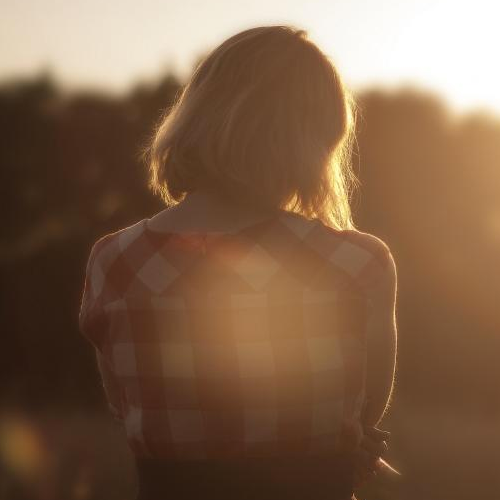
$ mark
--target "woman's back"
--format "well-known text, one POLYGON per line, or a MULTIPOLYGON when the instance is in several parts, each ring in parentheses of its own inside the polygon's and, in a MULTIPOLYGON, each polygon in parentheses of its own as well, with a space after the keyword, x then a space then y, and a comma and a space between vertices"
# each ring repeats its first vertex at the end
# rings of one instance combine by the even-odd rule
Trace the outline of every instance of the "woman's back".
POLYGON ((84 298, 80 315, 81 330, 96 346, 110 405, 117 418, 123 420, 131 448, 137 456, 183 460, 326 455, 353 448, 361 437, 360 415, 364 402, 367 327, 371 310, 368 291, 384 273, 389 251, 382 241, 366 233, 333 230, 316 219, 310 220, 290 212, 280 211, 235 232, 177 232, 153 230, 150 218, 102 238, 95 244, 89 260, 84 298), (359 432, 353 438, 351 425, 359 432))

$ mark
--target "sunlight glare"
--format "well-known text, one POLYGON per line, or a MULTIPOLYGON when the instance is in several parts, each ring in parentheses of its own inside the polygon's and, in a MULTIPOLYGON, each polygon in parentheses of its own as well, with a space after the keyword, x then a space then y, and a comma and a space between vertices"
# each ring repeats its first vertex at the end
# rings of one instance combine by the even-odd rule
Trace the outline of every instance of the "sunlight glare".
POLYGON ((497 26, 500 15, 500 3, 487 0, 477 0, 474 4, 450 0, 394 3, 390 0, 381 3, 379 11, 365 9, 366 13, 347 28, 333 24, 335 8, 324 18, 311 22, 311 32, 320 43, 337 58, 341 71, 346 77, 349 84, 356 88, 375 86, 394 88, 402 84, 421 87, 443 95, 452 106, 460 110, 478 108, 500 111, 500 68, 496 61, 497 55, 496 48, 500 46, 500 31, 497 26), (347 40, 342 39, 347 33, 347 40))

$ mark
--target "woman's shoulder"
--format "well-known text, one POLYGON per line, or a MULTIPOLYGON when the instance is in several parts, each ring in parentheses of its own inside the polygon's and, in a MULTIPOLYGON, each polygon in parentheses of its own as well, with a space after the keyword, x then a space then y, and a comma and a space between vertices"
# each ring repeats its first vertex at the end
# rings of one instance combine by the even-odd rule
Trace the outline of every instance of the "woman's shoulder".
POLYGON ((145 225, 146 219, 141 219, 140 221, 112 232, 107 233, 99 237, 94 243, 91 250, 91 257, 95 260, 107 260, 126 250, 132 243, 143 235, 145 230, 145 225))
POLYGON ((357 256, 364 259, 373 258, 383 263, 387 263, 388 258, 391 256, 391 250, 388 244, 381 238, 373 234, 355 229, 336 229, 324 223, 320 223, 321 229, 325 232, 330 243, 333 247, 333 255, 339 255, 344 254, 353 257, 357 256))
POLYGON ((373 234, 355 229, 348 229, 343 231, 345 241, 351 244, 359 247, 369 253, 375 258, 383 263, 386 263, 388 258, 391 253, 391 249, 385 240, 373 234))
POLYGON ((332 265, 346 273, 358 283, 365 290, 373 288, 382 281, 386 281, 396 273, 394 259, 389 245, 381 238, 373 234, 355 229, 336 229, 322 223, 322 229, 326 235, 322 239, 320 246, 328 249, 327 255, 329 261, 332 265))

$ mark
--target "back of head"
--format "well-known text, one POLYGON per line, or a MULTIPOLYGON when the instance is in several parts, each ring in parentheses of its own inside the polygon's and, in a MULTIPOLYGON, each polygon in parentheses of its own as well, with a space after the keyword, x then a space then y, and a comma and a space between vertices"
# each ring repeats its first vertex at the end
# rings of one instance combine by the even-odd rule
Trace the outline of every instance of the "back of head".
POLYGON ((350 152, 354 131, 354 103, 331 61, 315 44, 308 40, 305 31, 286 26, 264 26, 246 30, 229 38, 211 52, 196 68, 191 78, 172 107, 163 116, 146 150, 150 174, 150 187, 169 204, 178 202, 188 193, 200 188, 209 188, 235 202, 271 209, 283 208, 310 217, 316 217, 338 229, 353 228, 349 200, 351 189, 358 182, 351 169, 350 152))

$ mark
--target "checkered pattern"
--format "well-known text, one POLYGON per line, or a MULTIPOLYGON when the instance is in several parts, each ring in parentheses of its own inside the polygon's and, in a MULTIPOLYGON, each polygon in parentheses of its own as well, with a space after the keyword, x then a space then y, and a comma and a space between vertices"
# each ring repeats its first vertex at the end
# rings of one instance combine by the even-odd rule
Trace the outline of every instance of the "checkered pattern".
POLYGON ((184 459, 280 456, 329 453, 347 445, 348 425, 354 424, 356 441, 361 437, 359 418, 364 399, 367 324, 370 313, 370 290, 385 273, 390 253, 384 242, 371 235, 352 230, 337 231, 316 220, 308 220, 294 214, 284 212, 233 234, 211 233, 160 233, 149 229, 146 219, 120 231, 104 236, 94 244, 88 262, 80 313, 80 330, 95 347, 111 412, 124 423, 131 449, 137 456, 184 459))

